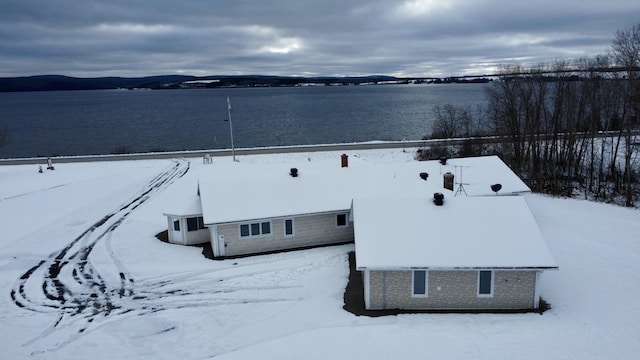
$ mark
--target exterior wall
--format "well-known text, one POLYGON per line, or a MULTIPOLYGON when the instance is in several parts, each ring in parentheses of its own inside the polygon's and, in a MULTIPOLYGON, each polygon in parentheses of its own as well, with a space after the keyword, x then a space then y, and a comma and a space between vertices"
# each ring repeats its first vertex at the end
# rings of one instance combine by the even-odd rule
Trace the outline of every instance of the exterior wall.
MULTIPOLYGON (((177 220, 178 222, 181 218, 168 216, 167 218, 168 234, 168 241, 171 243, 180 244, 184 244, 184 241, 182 231, 176 231, 175 232, 173 223, 177 220)), ((179 228, 182 229, 182 223, 179 228)))
POLYGON ((536 271, 494 271, 494 279, 493 295, 489 297, 478 297, 478 271, 461 271, 428 271, 428 292, 427 297, 412 297, 412 271, 370 271, 369 278, 369 304, 368 309, 374 310, 389 309, 397 309, 454 310, 459 309, 468 310, 531 309, 535 308, 536 271))
MULTIPOLYGON (((208 229, 201 229, 194 231, 187 231, 187 217, 177 217, 168 216, 168 241, 171 243, 186 245, 191 245, 205 243, 210 241, 210 233, 208 229), (174 230, 173 221, 179 221, 180 227, 179 231, 174 230)), ((187 216, 192 217, 194 216, 187 216)))
POLYGON ((353 223, 347 221, 347 226, 336 227, 336 214, 347 214, 346 210, 341 212, 301 216, 273 219, 266 219, 253 222, 271 221, 271 234, 254 237, 239 238, 239 223, 217 225, 217 236, 224 236, 225 256, 232 256, 295 248, 311 246, 350 242, 354 241, 353 223), (286 219, 293 219, 294 234, 290 236, 284 236, 284 224, 286 219))
MULTIPOLYGON (((210 241, 210 235, 209 230, 205 228, 206 229, 200 229, 196 231, 185 231, 186 236, 185 237, 186 243, 184 244, 189 245, 200 244, 205 243, 210 241)), ((185 227, 186 225, 186 220, 185 222, 185 227)))

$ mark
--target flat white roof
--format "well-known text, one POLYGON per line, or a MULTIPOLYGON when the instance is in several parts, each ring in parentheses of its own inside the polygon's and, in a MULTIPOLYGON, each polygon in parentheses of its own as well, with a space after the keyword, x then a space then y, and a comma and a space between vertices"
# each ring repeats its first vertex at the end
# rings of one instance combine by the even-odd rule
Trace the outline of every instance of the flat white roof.
POLYGON ((427 269, 551 269, 558 268, 523 197, 519 196, 455 197, 445 194, 444 204, 440 207, 433 204, 432 197, 394 198, 358 198, 353 201, 353 211, 355 238, 356 267, 360 270, 427 269))
POLYGON ((258 168, 248 173, 244 171, 228 176, 218 176, 204 177, 200 179, 200 191, 205 224, 224 223, 299 215, 320 213, 343 210, 349 210, 354 196, 373 193, 372 188, 377 185, 377 180, 389 178, 378 174, 383 170, 362 162, 356 166, 354 160, 350 159, 351 167, 341 168, 338 158, 329 164, 321 162, 294 164, 283 164, 266 170, 258 168), (298 168, 298 177, 292 177, 289 170, 293 167, 298 168), (375 181, 368 181, 372 176, 375 181))
POLYGON ((453 194, 443 188, 443 173, 450 172, 462 177, 466 194, 470 196, 489 195, 495 196, 489 186, 494 183, 502 183, 501 194, 528 192, 529 188, 496 156, 455 159, 448 160, 446 165, 442 165, 437 161, 371 162, 356 156, 349 156, 349 166, 342 169, 339 155, 335 158, 306 161, 292 161, 263 164, 253 164, 236 163, 221 170, 214 166, 203 167, 203 172, 199 179, 199 184, 204 220, 205 224, 216 224, 338 211, 350 209, 352 199, 362 197, 416 197, 431 196, 435 191, 453 194), (290 168, 298 168, 298 177, 289 176, 290 168), (419 178, 420 172, 430 173, 427 182, 419 178))

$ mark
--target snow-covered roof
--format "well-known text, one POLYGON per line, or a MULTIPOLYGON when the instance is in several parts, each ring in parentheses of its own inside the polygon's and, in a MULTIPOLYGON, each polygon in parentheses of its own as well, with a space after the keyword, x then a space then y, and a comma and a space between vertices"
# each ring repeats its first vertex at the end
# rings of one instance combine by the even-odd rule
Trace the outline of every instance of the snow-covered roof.
POLYGON ((200 216, 203 212, 200 199, 195 192, 191 196, 187 196, 187 200, 181 203, 177 204, 172 204, 171 208, 167 209, 163 214, 165 216, 183 217, 188 216, 200 216))
POLYGON ((350 155, 348 167, 342 168, 340 158, 282 163, 258 164, 247 164, 237 163, 221 172, 217 167, 212 166, 200 176, 199 185, 205 224, 215 224, 346 210, 350 208, 352 199, 360 197, 412 197, 425 195, 430 196, 435 192, 449 192, 443 188, 443 173, 452 172, 458 177, 461 172, 467 196, 494 195, 489 186, 494 183, 502 183, 500 194, 510 194, 531 191, 497 156, 456 159, 448 160, 445 166, 438 161, 373 163, 350 155), (293 167, 298 168, 298 177, 293 177, 288 174, 293 167), (418 176, 422 171, 430 174, 426 182, 418 176))
POLYGON ((558 268, 523 197, 519 196, 456 197, 445 195, 444 203, 441 207, 434 204, 431 197, 395 198, 358 198, 353 201, 353 212, 356 249, 356 265, 359 270, 404 269, 534 269, 558 268))
POLYGON ((269 169, 257 168, 248 172, 242 170, 228 176, 209 176, 200 178, 200 191, 205 224, 223 223, 297 215, 346 210, 350 208, 353 197, 362 194, 370 194, 376 182, 367 180, 367 178, 382 179, 386 177, 378 175, 383 169, 374 167, 362 161, 355 167, 357 161, 351 160, 353 166, 342 168, 337 160, 330 163, 324 162, 309 162, 298 164, 288 164, 276 165, 269 169), (289 170, 293 167, 298 168, 298 177, 292 177, 289 170))

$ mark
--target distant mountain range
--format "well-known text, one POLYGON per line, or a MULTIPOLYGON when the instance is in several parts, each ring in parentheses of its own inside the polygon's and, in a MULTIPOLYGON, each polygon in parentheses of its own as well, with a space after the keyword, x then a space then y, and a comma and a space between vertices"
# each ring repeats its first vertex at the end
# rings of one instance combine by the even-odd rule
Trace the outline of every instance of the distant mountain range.
POLYGON ((459 78, 399 78, 391 76, 378 75, 355 77, 294 77, 254 75, 232 76, 208 76, 200 77, 184 75, 167 75, 143 77, 113 77, 81 78, 56 75, 42 75, 38 76, 0 78, 0 92, 49 91, 73 90, 136 89, 168 89, 191 88, 240 87, 280 86, 323 85, 356 85, 374 83, 445 82, 486 82, 491 80, 483 78, 470 80, 459 78))

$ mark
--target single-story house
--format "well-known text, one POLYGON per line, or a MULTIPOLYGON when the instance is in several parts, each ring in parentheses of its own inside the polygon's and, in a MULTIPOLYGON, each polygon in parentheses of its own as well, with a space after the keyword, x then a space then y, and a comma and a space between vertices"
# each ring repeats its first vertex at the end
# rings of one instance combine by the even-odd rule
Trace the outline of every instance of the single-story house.
POLYGON ((372 163, 354 156, 343 155, 340 159, 306 161, 298 164, 262 167, 236 163, 221 172, 207 164, 191 197, 165 211, 170 242, 185 245, 210 242, 215 257, 226 257, 355 241, 357 269, 362 272, 365 289, 365 304, 368 309, 521 309, 538 307, 539 277, 542 270, 557 269, 524 198, 517 195, 531 191, 497 156, 452 159, 439 161, 372 163))
POLYGON ((355 199, 353 204, 356 268, 363 276, 365 308, 370 310, 387 309, 476 310, 537 309, 539 305, 540 277, 544 270, 558 269, 523 196, 487 196, 481 197, 445 197, 441 206, 426 198, 355 199))

